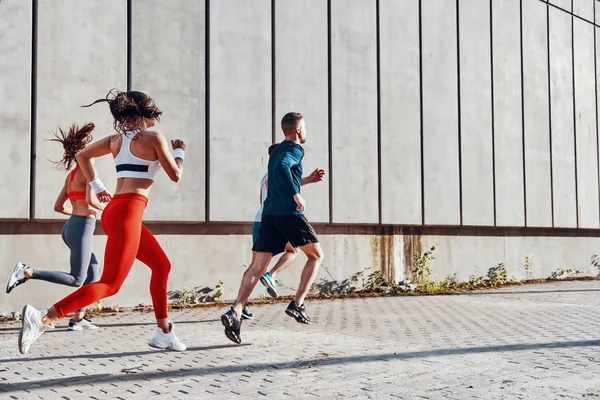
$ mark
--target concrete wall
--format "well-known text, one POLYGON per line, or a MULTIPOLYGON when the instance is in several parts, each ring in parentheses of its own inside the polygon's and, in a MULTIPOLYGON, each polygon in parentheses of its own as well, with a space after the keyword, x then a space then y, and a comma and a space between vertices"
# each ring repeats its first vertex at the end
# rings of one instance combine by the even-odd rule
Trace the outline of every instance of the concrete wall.
POLYGON ((534 227, 553 227, 553 204, 551 179, 550 134, 549 91, 548 77, 549 73, 548 58, 548 22, 547 18, 548 6, 538 0, 522 0, 522 43, 523 95, 525 186, 526 208, 526 225, 534 227))
POLYGON ((590 83, 595 80, 594 62, 595 58, 594 37, 594 27, 586 22, 574 18, 573 24, 574 40, 573 46, 574 64, 575 112, 575 124, 577 155, 577 185, 579 225, 585 228, 598 228, 600 223, 598 188, 598 148, 596 116, 596 87, 590 83))
MULTIPOLYGON (((307 202, 307 216, 313 222, 329 222, 330 203, 324 200, 330 198, 329 142, 328 95, 328 44, 326 40, 328 30, 327 19, 327 3, 319 0, 298 1, 294 0, 280 0, 275 3, 275 81, 275 116, 282 115, 293 110, 301 110, 307 121, 307 129, 310 140, 304 145, 307 156, 303 168, 308 174, 318 168, 326 169, 327 173, 324 180, 318 184, 305 186, 303 190, 303 196, 307 202)), ((274 121, 275 141, 282 140, 282 135, 278 124, 279 120, 276 116, 274 121)))
POLYGON ((205 86, 205 2, 192 2, 184 0, 174 0, 169 7, 164 7, 162 0, 133 0, 131 12, 131 87, 152 94, 156 97, 164 114, 159 128, 167 135, 184 140, 188 147, 186 162, 186 179, 179 185, 173 184, 164 173, 158 174, 156 184, 153 190, 153 197, 162 201, 150 201, 146 214, 146 219, 196 222, 205 220, 205 163, 206 159, 205 110, 206 91, 205 86), (148 21, 161 29, 149 29, 148 21), (165 207, 164 204, 177 204, 177 207, 165 207), (172 21, 186 21, 177 25, 172 21))
POLYGON ((419 0, 413 0, 400 2, 393 0, 381 0, 379 4, 380 10, 380 50, 381 150, 381 206, 382 222, 388 224, 399 224, 420 225, 422 221, 422 207, 421 190, 422 184, 421 157, 421 131, 419 33, 419 0))
MULTIPOLYGON (((214 288, 220 280, 224 282, 224 299, 235 298, 241 277, 250 260, 251 238, 250 234, 236 235, 206 234, 202 235, 170 234, 158 235, 158 239, 173 263, 169 281, 168 290, 203 288, 207 287, 214 288)), ((382 263, 378 245, 374 245, 377 236, 373 234, 357 235, 331 234, 321 236, 321 245, 329 258, 324 264, 318 277, 342 281, 354 273, 366 270, 370 272, 382 263)), ((20 260, 40 270, 68 270, 69 254, 59 235, 24 234, 20 235, 0 235, 0 262, 3 267, 3 276, 14 267, 14 260, 20 260)), ((40 281, 32 280, 17 288, 10 295, 0 294, 0 312, 20 309, 24 303, 36 304, 41 307, 51 305, 73 289, 40 281)), ((152 304, 148 289, 151 271, 137 260, 118 295, 102 301, 106 305, 134 306, 141 303, 152 304)), ((285 294, 293 293, 298 283, 306 257, 301 254, 295 264, 277 277, 282 283, 281 292, 285 294)), ((95 253, 102 265, 106 235, 97 235, 94 239, 95 253)), ((264 287, 259 284, 253 294, 254 298, 265 293, 264 287)))
MULTIPOLYGON (((35 183, 34 214, 30 216, 36 219, 57 219, 62 218, 52 209, 66 175, 53 167, 49 160, 59 160, 63 154, 60 144, 47 141, 58 126, 66 129, 71 122, 82 124, 90 120, 96 124, 95 137, 100 139, 113 131, 106 103, 87 108, 80 107, 106 95, 108 90, 115 87, 126 88, 127 82, 127 0, 111 1, 110 13, 106 13, 106 5, 99 1, 57 0, 39 0, 37 14, 37 53, 34 77, 37 88, 34 99, 36 105, 35 130, 34 142, 36 154, 34 179, 35 183)), ((95 164, 98 172, 111 187, 115 181, 114 163, 109 158, 102 158, 95 164)), ((0 7, 5 7, 5 2, 1 2, 0 7)))
POLYGON ((598 268, 591 263, 591 257, 598 252, 599 239, 595 237, 583 237, 503 236, 445 236, 427 235, 422 242, 423 248, 428 248, 433 245, 437 245, 438 252, 432 266, 436 279, 443 280, 446 276, 456 274, 456 278, 461 281, 468 281, 470 275, 477 274, 485 277, 488 270, 500 263, 504 263, 509 279, 513 277, 517 279, 542 278, 548 278, 552 273, 564 269, 579 270, 585 275, 598 275, 598 268), (530 276, 525 267, 525 256, 533 256, 530 276))
POLYGON ((496 202, 495 213, 497 226, 524 226, 525 222, 524 162, 523 141, 522 87, 520 9, 520 0, 492 1, 492 51, 493 61, 492 70, 494 90, 493 97, 494 154, 495 198, 496 202))
POLYGON ((458 72, 457 37, 456 3, 442 0, 422 0, 421 5, 422 106, 422 126, 423 180, 424 223, 432 225, 460 225, 461 221, 460 171, 458 123, 458 72))
POLYGON ((333 188, 332 194, 332 222, 343 223, 379 223, 378 211, 377 98, 377 30, 376 3, 369 0, 331 0, 331 97, 332 138, 331 147, 332 167, 331 176, 333 188))
MULTIPOLYGON (((540 277, 559 265, 581 264, 591 256, 592 235, 600 236, 598 133, 599 9, 593 0, 457 0, 254 0, 163 1, 149 0, 1 0, 0 5, 0 79, 1 165, 4 169, 0 199, 0 240, 5 274, 19 258, 47 268, 64 269, 67 255, 59 237, 61 217, 51 208, 66 176, 49 163, 62 155, 58 144, 47 141, 57 127, 94 120, 98 139, 114 132, 107 106, 79 107, 105 95, 109 89, 130 87, 150 93, 165 113, 158 127, 169 139, 180 137, 188 143, 185 175, 179 185, 159 176, 145 217, 153 222, 175 263, 171 287, 213 285, 222 278, 232 291, 249 256, 249 226, 258 207, 259 180, 266 170, 268 144, 281 140, 279 121, 291 109, 304 113, 309 135, 306 145, 305 172, 324 167, 326 180, 302 189, 308 202, 307 217, 319 225, 327 262, 319 277, 347 277, 360 269, 381 270, 396 280, 409 273, 411 255, 406 256, 407 227, 423 227, 416 249, 439 240, 442 244, 436 268, 469 276, 476 264, 517 263, 525 252, 552 254, 573 247, 581 258, 549 260, 545 255, 540 277), (440 227, 457 230, 435 235, 440 227)), ((130 287, 113 301, 128 305, 146 298, 147 282, 142 268, 128 279, 130 287)), ((110 158, 97 161, 98 171, 109 188, 115 184, 114 166, 110 158)), ((296 268, 282 279, 291 288, 300 270, 296 268)), ((56 288, 37 283, 40 299, 56 288)), ((94 247, 101 253, 104 237, 99 233, 94 247)), ((22 300, 1 300, 7 307, 22 300)))
POLYGON ((573 77, 572 32, 572 18, 569 14, 554 8, 549 8, 549 25, 550 29, 549 46, 550 96, 552 139, 552 176, 554 208, 554 227, 577 227, 577 205, 574 120, 573 104, 574 92, 573 77))
MULTIPOLYGON (((571 232, 561 231, 552 236, 512 229, 504 235, 487 231, 483 227, 459 233, 456 229, 410 229, 398 228, 391 230, 363 229, 359 235, 350 228, 331 229, 317 228, 325 256, 316 284, 323 280, 339 283, 354 274, 363 272, 366 279, 375 270, 392 280, 399 281, 412 276, 414 258, 435 245, 435 260, 431 263, 433 279, 441 280, 455 273, 458 280, 468 280, 471 274, 485 275, 490 268, 504 262, 509 276, 522 279, 530 277, 524 267, 526 255, 533 255, 532 278, 544 278, 561 269, 581 270, 585 275, 597 275, 600 271, 591 262, 592 256, 600 254, 600 239, 589 235, 577 236, 571 232)), ((168 286, 169 290, 214 288, 219 281, 224 282, 223 299, 235 299, 241 276, 250 261, 251 240, 248 229, 243 229, 244 234, 202 233, 183 232, 156 235, 173 263, 168 286)), ((69 254, 58 234, 23 234, 0 235, 0 262, 6 277, 14 265, 15 260, 20 260, 38 269, 68 270, 69 254)), ((73 289, 39 281, 29 281, 9 294, 0 294, 0 312, 19 310, 26 303, 47 308, 73 289)), ((140 304, 152 304, 148 289, 151 271, 137 260, 118 295, 102 300, 103 305, 134 306, 140 304)), ((281 294, 291 294, 295 292, 306 257, 301 254, 294 264, 278 275, 281 294)), ((105 235, 95 235, 94 250, 102 264, 106 239, 105 235)), ((267 294, 260 283, 251 295, 255 298, 267 294)), ((151 229, 161 231, 160 227, 151 225, 151 229)))
POLYGON ((459 28, 460 104, 461 165, 465 167, 461 169, 462 211, 462 223, 466 225, 475 225, 494 226, 493 140, 492 117, 492 102, 491 33, 490 3, 477 0, 464 0, 459 2, 459 28))
MULTIPOLYGON (((132 87, 151 93, 165 113, 159 128, 170 138, 180 137, 190 144, 185 179, 176 186, 160 175, 146 216, 148 220, 170 222, 251 222, 256 209, 257 183, 266 169, 268 144, 281 139, 279 120, 287 110, 304 112, 310 137, 306 144, 305 171, 323 167, 328 174, 324 182, 305 188, 310 219, 316 222, 364 224, 563 227, 599 229, 597 135, 596 64, 594 3, 590 0, 572 1, 509 0, 448 2, 439 0, 268 1, 149 2, 120 0, 111 2, 111 13, 105 13, 105 0, 59 0, 20 1, 6 0, 1 3, 4 30, 2 70, 3 100, 3 163, 14 172, 3 177, 16 197, 3 199, 0 219, 61 219, 51 208, 64 176, 47 161, 60 158, 60 147, 48 141, 55 127, 92 120, 97 124, 96 138, 111 134, 111 121, 105 105, 84 109, 78 107, 105 95, 108 89, 132 87), (33 170, 29 172, 29 147, 35 152, 33 170), (10 157, 17 145, 22 157, 10 157)), ((101 159, 97 166, 106 183, 115 185, 112 161, 101 159)))
POLYGON ((11 190, 0 191, 0 218, 28 218, 29 214, 31 142, 31 60, 32 5, 28 2, 13 1, 3 5, 3 10, 0 14, 0 51, 4 59, 11 62, 0 62, 0 91, 2 95, 2 107, 0 107, 0 138, 3 144, 0 148, 0 165, 3 171, 11 170, 11 173, 4 173, 0 179, 2 186, 11 190))
POLYGON ((209 147, 206 151, 210 161, 209 221, 251 221, 256 213, 260 181, 265 171, 266 151, 272 140, 271 43, 271 2, 267 0, 248 2, 243 0, 210 1, 209 18, 210 22, 209 75, 210 94, 209 101, 209 147))

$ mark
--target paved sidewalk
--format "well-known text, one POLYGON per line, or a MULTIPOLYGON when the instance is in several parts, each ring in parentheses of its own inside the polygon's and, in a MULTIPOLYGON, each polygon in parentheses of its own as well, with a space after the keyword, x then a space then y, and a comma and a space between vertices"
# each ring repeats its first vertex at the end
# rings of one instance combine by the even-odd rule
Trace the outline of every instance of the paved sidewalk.
POLYGON ((307 309, 316 324, 309 326, 299 324, 284 314, 285 304, 252 307, 257 319, 244 322, 242 333, 243 345, 237 347, 226 339, 219 318, 224 309, 203 309, 173 313, 178 335, 189 346, 185 353, 158 351, 145 344, 153 331, 152 314, 125 313, 112 317, 94 318, 102 328, 93 332, 67 332, 65 319, 55 331, 45 334, 24 357, 17 350, 17 324, 0 326, 0 399, 234 399, 238 398, 259 399, 347 399, 511 399, 600 398, 600 281, 591 281, 509 287, 493 291, 444 296, 416 296, 318 301, 307 303, 307 309))

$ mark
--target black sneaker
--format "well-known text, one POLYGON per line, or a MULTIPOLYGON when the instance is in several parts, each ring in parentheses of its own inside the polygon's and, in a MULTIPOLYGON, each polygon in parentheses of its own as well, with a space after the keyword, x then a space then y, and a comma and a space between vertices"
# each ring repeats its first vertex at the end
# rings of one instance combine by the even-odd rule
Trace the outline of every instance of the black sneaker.
POLYGON ((75 321, 74 319, 70 319, 68 330, 71 331, 94 330, 98 329, 98 326, 91 323, 91 319, 86 316, 85 316, 79 321, 75 321))
POLYGON ((242 310, 242 314, 241 312, 242 319, 253 319, 254 317, 254 315, 250 312, 248 304, 245 304, 242 310))
POLYGON ((240 332, 242 320, 236 316, 234 311, 235 310, 231 309, 225 313, 221 317, 221 321, 225 329, 225 334, 229 339, 235 343, 240 344, 241 342, 241 337, 240 332))
POLYGON ((297 322, 307 324, 312 324, 312 321, 306 312, 304 304, 298 307, 295 301, 293 299, 286 310, 285 309, 286 314, 296 319, 297 322))

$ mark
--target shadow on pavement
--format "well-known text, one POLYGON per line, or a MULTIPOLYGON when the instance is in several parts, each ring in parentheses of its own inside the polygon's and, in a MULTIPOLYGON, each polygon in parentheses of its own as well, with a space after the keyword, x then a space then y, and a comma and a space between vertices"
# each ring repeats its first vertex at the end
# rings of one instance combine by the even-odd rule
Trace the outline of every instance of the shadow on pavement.
MULTIPOLYGON (((7 392, 15 392, 24 390, 33 391, 37 389, 44 389, 76 384, 84 385, 116 382, 147 381, 170 378, 176 376, 180 378, 188 376, 202 376, 220 374, 292 369, 333 365, 386 361, 470 354, 495 353, 549 349, 600 346, 600 340, 590 340, 586 341, 576 341, 522 344, 465 348, 432 350, 398 353, 387 353, 374 355, 350 356, 288 362, 244 364, 235 364, 219 367, 206 367, 154 372, 147 372, 116 374, 101 374, 62 378, 49 380, 29 381, 10 384, 0 384, 0 391, 7 392)), ((45 360, 53 359, 53 357, 42 357, 34 359, 20 359, 0 360, 0 362, 12 361, 45 360)), ((194 348, 198 351, 200 350, 236 347, 238 345, 226 345, 222 346, 211 346, 207 348, 194 348)), ((136 352, 134 353, 119 353, 113 356, 126 357, 151 352, 136 352)), ((54 357, 54 359, 85 358, 93 358, 89 355, 72 357, 54 357)), ((109 355, 97 355, 98 358, 112 357, 109 355)))
MULTIPOLYGON (((137 326, 156 326, 156 322, 146 323, 118 323, 104 324, 100 322, 97 322, 100 328, 120 327, 137 326)), ((176 321, 176 325, 188 324, 220 322, 220 319, 209 319, 207 320, 185 321, 176 321)), ((13 334, 20 330, 20 326, 15 327, 5 328, 0 328, 0 335, 6 332, 13 334)), ((56 326, 56 329, 46 332, 46 334, 50 333, 59 332, 63 332, 67 330, 67 325, 63 326, 56 326)))
MULTIPOLYGON (((16 362, 20 363, 27 362, 61 360, 86 359, 108 359, 128 357, 141 356, 152 354, 171 352, 167 350, 154 349, 154 350, 115 353, 109 354, 105 353, 101 354, 82 354, 59 356, 26 357, 21 358, 18 355, 14 358, 0 359, 0 363, 12 363, 16 362)), ((238 345, 234 344, 218 345, 204 346, 188 347, 186 352, 195 351, 203 351, 216 350, 251 345, 251 342, 238 345)), ((0 391, 2 386, 0 385, 0 391)))

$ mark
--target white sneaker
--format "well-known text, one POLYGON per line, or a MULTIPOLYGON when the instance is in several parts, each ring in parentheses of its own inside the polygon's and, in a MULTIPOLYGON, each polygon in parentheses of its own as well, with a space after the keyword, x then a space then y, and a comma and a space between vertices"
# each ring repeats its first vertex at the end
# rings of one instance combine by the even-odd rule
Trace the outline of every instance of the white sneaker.
POLYGON ((79 321, 75 321, 74 319, 70 319, 68 329, 70 331, 94 330, 98 329, 98 326, 91 323, 91 321, 88 317, 84 317, 79 321))
POLYGON ((170 322, 170 332, 165 334, 159 327, 156 332, 149 342, 148 341, 149 346, 156 348, 163 349, 178 351, 185 351, 187 347, 185 344, 181 343, 174 333, 174 324, 170 322))
POLYGON ((54 329, 54 325, 44 325, 41 319, 48 312, 45 310, 38 310, 28 304, 23 308, 22 315, 22 328, 19 334, 18 340, 19 350, 22 354, 26 354, 29 350, 30 346, 47 330, 54 329))
POLYGON ((27 279, 25 275, 25 271, 30 267, 20 262, 18 262, 13 271, 10 277, 6 287, 6 293, 10 293, 15 287, 27 281, 27 279))

